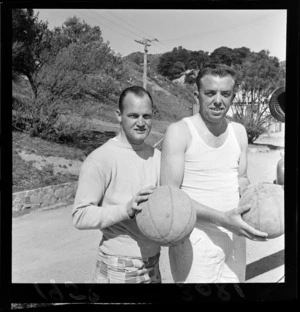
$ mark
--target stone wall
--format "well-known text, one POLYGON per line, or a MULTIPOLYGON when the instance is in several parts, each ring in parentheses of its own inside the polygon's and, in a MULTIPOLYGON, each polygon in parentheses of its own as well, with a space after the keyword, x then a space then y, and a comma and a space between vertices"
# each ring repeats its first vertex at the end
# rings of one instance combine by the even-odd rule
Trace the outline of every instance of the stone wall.
MULTIPOLYGON (((36 209, 46 209, 57 208, 64 205, 73 203, 77 188, 78 181, 56 185, 52 185, 47 187, 13 193, 13 197, 12 210, 13 216, 17 216, 36 209)), ((153 146, 161 150, 161 146, 163 138, 162 136, 153 146)))
POLYGON ((52 185, 47 187, 13 193, 13 216, 21 214, 29 210, 38 209, 55 208, 73 202, 76 192, 78 182, 69 182, 62 184, 56 185, 52 185))

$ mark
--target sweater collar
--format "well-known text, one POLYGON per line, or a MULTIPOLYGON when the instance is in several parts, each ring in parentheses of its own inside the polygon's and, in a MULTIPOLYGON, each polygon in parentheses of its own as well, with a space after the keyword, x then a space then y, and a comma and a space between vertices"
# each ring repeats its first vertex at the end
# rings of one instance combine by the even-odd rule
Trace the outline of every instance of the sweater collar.
POLYGON ((128 142, 122 142, 118 137, 118 136, 115 137, 111 139, 111 140, 117 144, 118 146, 129 149, 136 151, 140 151, 145 149, 146 147, 146 143, 145 143, 138 145, 131 144, 128 142))

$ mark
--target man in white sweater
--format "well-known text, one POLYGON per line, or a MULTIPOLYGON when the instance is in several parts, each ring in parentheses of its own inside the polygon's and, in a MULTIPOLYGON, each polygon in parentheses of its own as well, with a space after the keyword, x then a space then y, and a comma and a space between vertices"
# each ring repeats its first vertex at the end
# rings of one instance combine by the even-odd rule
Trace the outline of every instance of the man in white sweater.
POLYGON ((160 246, 146 238, 139 230, 136 223, 135 215, 141 208, 140 203, 147 200, 149 196, 158 185, 160 169, 160 151, 144 143, 151 129, 153 112, 153 103, 150 93, 143 88, 138 86, 126 88, 121 94, 119 100, 119 108, 116 113, 120 126, 120 133, 92 152, 85 160, 80 171, 79 181, 72 214, 74 226, 79 229, 97 229, 102 231, 102 239, 99 246, 95 273, 93 283, 161 283, 159 264, 160 246))

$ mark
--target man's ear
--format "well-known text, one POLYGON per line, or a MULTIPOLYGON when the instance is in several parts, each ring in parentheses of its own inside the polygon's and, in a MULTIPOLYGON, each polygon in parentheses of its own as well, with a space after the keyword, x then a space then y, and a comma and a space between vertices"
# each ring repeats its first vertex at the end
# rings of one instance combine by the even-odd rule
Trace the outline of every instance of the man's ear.
POLYGON ((199 104, 199 92, 198 91, 194 91, 193 96, 194 94, 195 101, 196 99, 197 104, 199 104))
POLYGON ((122 119, 121 115, 122 115, 120 111, 121 110, 117 110, 115 111, 116 117, 117 119, 120 124, 122 123, 122 119))

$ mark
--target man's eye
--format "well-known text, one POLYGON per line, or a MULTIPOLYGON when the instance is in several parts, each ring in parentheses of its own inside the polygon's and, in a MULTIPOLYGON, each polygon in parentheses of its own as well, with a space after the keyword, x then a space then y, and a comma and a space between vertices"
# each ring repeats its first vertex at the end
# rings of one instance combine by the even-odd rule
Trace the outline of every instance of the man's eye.
POLYGON ((152 115, 144 115, 143 118, 146 119, 151 119, 152 117, 152 115))
POLYGON ((227 98, 228 97, 230 97, 231 93, 226 93, 222 94, 222 95, 227 98))

